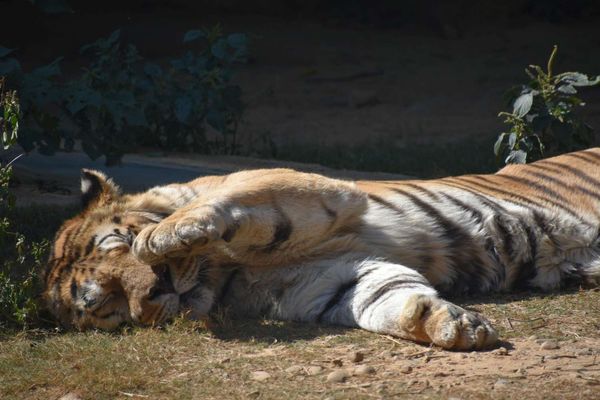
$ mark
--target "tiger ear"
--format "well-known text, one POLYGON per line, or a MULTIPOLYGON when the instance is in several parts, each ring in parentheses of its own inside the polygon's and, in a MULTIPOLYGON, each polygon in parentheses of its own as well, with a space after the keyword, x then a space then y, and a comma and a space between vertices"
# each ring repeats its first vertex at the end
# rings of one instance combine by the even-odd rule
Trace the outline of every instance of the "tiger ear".
POLYGON ((95 170, 82 169, 81 174, 81 188, 82 196, 81 198, 83 209, 86 210, 92 207, 102 206, 110 203, 118 197, 120 193, 119 187, 113 183, 111 179, 107 178, 103 173, 95 170))

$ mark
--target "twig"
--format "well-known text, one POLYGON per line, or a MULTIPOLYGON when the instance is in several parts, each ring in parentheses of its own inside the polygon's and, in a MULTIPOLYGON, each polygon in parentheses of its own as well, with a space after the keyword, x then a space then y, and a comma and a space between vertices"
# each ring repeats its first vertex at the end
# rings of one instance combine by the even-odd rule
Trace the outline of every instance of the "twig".
POLYGON ((380 335, 380 336, 397 344, 401 346, 406 346, 406 344, 399 341, 387 335, 380 335))
POLYGON ((596 379, 597 378, 586 377, 582 375, 578 375, 579 378, 592 382, 597 383, 595 384, 600 384, 600 380, 596 379))
POLYGON ((508 318, 506 318, 509 325, 512 331, 513 330, 514 332, 514 328, 512 324, 511 319, 507 317, 508 318))
POLYGON ((147 395, 131 393, 121 391, 117 392, 127 397, 132 397, 148 398, 149 396, 147 395))

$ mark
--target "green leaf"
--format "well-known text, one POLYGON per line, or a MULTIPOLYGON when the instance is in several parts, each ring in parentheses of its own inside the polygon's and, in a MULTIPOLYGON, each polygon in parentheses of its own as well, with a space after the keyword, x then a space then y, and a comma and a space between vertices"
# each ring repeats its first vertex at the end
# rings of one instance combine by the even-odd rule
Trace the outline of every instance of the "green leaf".
POLYGON ((121 31, 120 29, 116 29, 116 30, 112 32, 110 36, 106 39, 106 44, 109 46, 115 43, 119 39, 121 31))
POLYGON ((31 0, 34 4, 44 12, 49 14, 53 14, 72 13, 73 11, 68 5, 66 1, 62 0, 31 0))
POLYGON ((529 92, 521 95, 515 101, 513 105, 513 114, 520 118, 526 115, 530 110, 532 106, 533 102, 533 93, 529 92))
POLYGON ((183 39, 183 42, 186 43, 196 40, 200 38, 205 38, 206 34, 201 30, 191 30, 187 32, 186 32, 183 39))
POLYGON ((175 110, 174 108, 175 115, 178 121, 182 123, 186 123, 187 122, 192 109, 192 102, 190 98, 186 96, 182 97, 176 98, 175 105, 175 110))
POLYGON ((59 75, 61 74, 60 63, 64 57, 59 57, 52 62, 46 66, 40 67, 32 71, 31 74, 35 75, 40 78, 48 78, 59 75))
POLYGON ((0 58, 4 57, 9 54, 13 52, 14 50, 15 49, 11 49, 1 46, 0 47, 0 58))
POLYGON ((221 39, 217 40, 211 47, 211 53, 217 58, 221 60, 224 60, 227 56, 227 44, 225 40, 221 38, 221 39))
POLYGON ((494 153, 497 157, 500 154, 504 139, 507 134, 508 133, 504 132, 499 135, 494 145, 494 153))
POLYGON ((235 49, 241 49, 246 47, 247 43, 247 37, 245 34, 239 33, 236 33, 228 35, 227 39, 227 43, 232 47, 235 49))
POLYGON ((514 132, 510 132, 508 140, 508 148, 511 150, 513 150, 515 146, 517 139, 517 134, 514 132))
POLYGON ((9 58, 4 61, 0 61, 0 76, 6 76, 18 71, 21 69, 20 64, 17 60, 13 58, 9 58))
POLYGON ((570 84, 563 84, 565 85, 560 85, 556 90, 564 94, 576 94, 577 92, 577 90, 570 84))
POLYGON ((524 164, 526 163, 527 155, 528 154, 521 150, 516 150, 510 152, 505 161, 506 164, 524 164))
POLYGON ((593 79, 591 81, 588 76, 582 73, 578 72, 566 72, 558 75, 559 82, 563 82, 573 86, 579 87, 592 86, 598 84, 600 81, 600 75, 593 79))
POLYGON ((160 66, 154 63, 146 63, 144 67, 144 71, 148 76, 156 78, 160 76, 164 73, 163 72, 160 66))

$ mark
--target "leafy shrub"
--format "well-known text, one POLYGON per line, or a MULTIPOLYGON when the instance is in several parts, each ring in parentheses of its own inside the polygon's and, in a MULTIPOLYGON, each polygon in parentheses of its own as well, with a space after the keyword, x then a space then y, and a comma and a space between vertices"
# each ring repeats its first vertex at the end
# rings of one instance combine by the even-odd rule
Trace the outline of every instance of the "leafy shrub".
POLYGON ((510 127, 509 131, 500 134, 494 146, 494 152, 499 160, 503 158, 505 163, 524 163, 545 157, 589 147, 594 143, 593 129, 582 121, 576 114, 575 109, 586 104, 577 95, 577 88, 593 86, 600 82, 600 77, 592 78, 580 72, 567 72, 553 75, 553 65, 557 51, 556 45, 550 56, 545 72, 540 66, 532 65, 525 71, 531 79, 528 84, 516 87, 509 91, 508 96, 513 108, 512 112, 502 112, 498 115, 504 118, 504 122, 510 127))
POLYGON ((188 51, 181 57, 170 60, 166 66, 144 61, 134 45, 120 43, 120 30, 81 48, 82 52, 91 56, 91 61, 79 77, 61 82, 60 58, 47 65, 27 73, 23 72, 17 60, 10 57, 11 50, 0 47, 0 74, 9 75, 21 93, 23 120, 19 143, 27 151, 37 148, 42 154, 51 154, 58 150, 71 151, 78 140, 84 150, 93 160, 104 155, 108 165, 117 163, 123 154, 141 145, 157 147, 167 150, 189 150, 207 153, 233 153, 236 149, 236 136, 237 125, 243 111, 240 87, 231 84, 233 65, 244 60, 247 52, 247 37, 242 34, 224 35, 218 26, 210 30, 196 30, 187 32, 183 40, 198 49, 188 51), (209 125, 220 135, 209 140, 205 133, 209 125))
MULTIPOLYGON (((37 243, 27 243, 24 236, 14 230, 11 212, 14 206, 14 196, 8 191, 12 172, 10 163, 5 165, 0 162, 0 327, 11 326, 25 326, 36 318, 38 309, 35 297, 37 290, 37 273, 45 259, 48 247, 48 242, 44 241, 37 243)), ((16 142, 19 125, 20 108, 16 92, 4 92, 4 78, 0 76, 0 129, 2 137, 2 148, 6 150, 16 142)))

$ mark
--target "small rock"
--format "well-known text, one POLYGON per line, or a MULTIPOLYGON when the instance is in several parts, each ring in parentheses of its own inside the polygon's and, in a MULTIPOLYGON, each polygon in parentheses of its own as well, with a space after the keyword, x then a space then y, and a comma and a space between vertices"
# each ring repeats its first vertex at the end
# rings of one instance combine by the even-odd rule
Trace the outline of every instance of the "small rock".
POLYGON ((367 365, 359 365, 361 366, 357 366, 354 370, 354 374, 357 375, 363 375, 374 374, 376 371, 374 367, 367 365))
POLYGON ((294 375, 300 373, 303 369, 303 367, 299 365, 294 365, 289 367, 284 371, 286 372, 294 375))
POLYGON ((264 381, 270 378, 271 376, 268 372, 264 371, 253 371, 251 375, 251 379, 258 381, 264 381))
POLYGON ((399 371, 404 374, 410 374, 413 370, 414 369, 410 366, 404 366, 400 367, 399 371))
POLYGON ((228 363, 232 360, 229 358, 225 358, 219 361, 222 364, 228 363))
POLYGON ((494 354, 505 356, 508 355, 508 351, 505 347, 501 347, 493 351, 494 354))
POLYGON ((502 379, 499 379, 494 383, 493 388, 495 390, 499 390, 506 389, 510 384, 510 382, 506 380, 502 379))
POLYGON ((351 362, 356 363, 362 362, 364 359, 364 354, 361 352, 357 351, 352 354, 350 358, 351 362))
POLYGON ((68 393, 59 398, 59 400, 81 400, 81 397, 75 393, 71 392, 68 393))
POLYGON ((253 391, 249 393, 248 392, 248 397, 253 398, 259 397, 260 395, 260 391, 256 390, 254 391, 253 391))
POLYGON ((537 339, 538 341, 538 336, 534 335, 532 335, 528 337, 529 342, 530 341, 534 341, 534 343, 537 339))
POLYGON ((339 359, 334 359, 333 361, 332 359, 332 364, 337 367, 339 367, 343 366, 343 361, 339 359))
POLYGON ((326 382, 333 383, 339 383, 343 382, 350 376, 348 372, 342 369, 331 372, 327 375, 326 382))
POLYGON ((541 342, 540 348, 544 350, 549 350, 558 349, 559 347, 557 341, 553 340, 547 340, 542 343, 541 342))
POLYGON ((385 392, 387 388, 387 386, 386 385, 382 383, 378 383, 374 388, 378 394, 381 394, 385 392))
POLYGON ((323 368, 320 366, 311 366, 307 368, 307 374, 313 376, 321 374, 323 372, 323 368))

